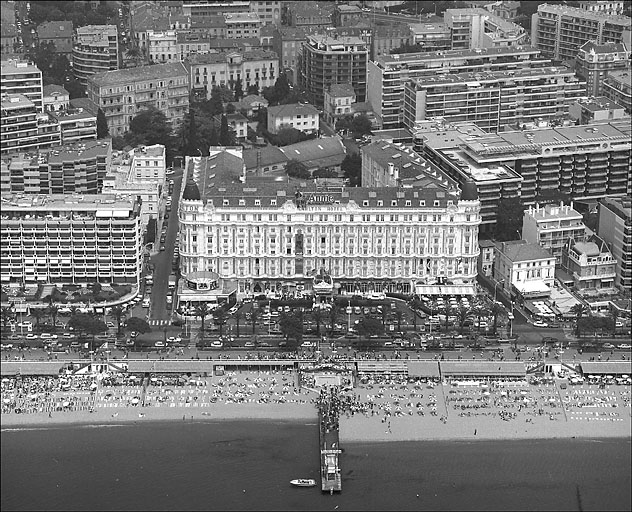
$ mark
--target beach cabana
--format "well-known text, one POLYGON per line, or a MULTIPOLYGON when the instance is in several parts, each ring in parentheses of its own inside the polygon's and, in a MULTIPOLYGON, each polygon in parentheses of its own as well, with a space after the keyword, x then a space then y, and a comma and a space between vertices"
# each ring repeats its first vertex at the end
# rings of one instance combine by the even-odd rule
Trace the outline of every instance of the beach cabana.
POLYGON ((406 361, 400 360, 383 361, 371 360, 361 360, 357 361, 357 374, 370 374, 372 375, 379 374, 383 375, 388 374, 392 376, 408 376, 408 368, 406 361))
POLYGON ((472 360, 450 361, 445 360, 439 362, 440 373, 442 377, 447 379, 452 378, 477 379, 485 378, 494 379, 506 378, 509 379, 526 379, 526 367, 523 362, 515 361, 478 361, 472 360))
POLYGON ((64 361, 41 361, 37 362, 31 361, 2 361, 0 364, 0 374, 3 376, 14 376, 18 375, 29 376, 58 376, 65 365, 64 361))
POLYGON ((409 377, 434 378, 439 378, 440 375, 439 370, 439 362, 435 360, 422 361, 420 360, 407 360, 408 372, 409 377))

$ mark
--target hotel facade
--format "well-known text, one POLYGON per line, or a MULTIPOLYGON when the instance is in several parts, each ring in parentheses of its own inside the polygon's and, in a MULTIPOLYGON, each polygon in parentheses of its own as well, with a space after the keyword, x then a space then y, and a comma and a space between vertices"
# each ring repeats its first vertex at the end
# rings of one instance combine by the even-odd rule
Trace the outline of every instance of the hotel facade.
POLYGON ((3 263, 0 273, 0 282, 5 283, 33 284, 38 283, 61 283, 84 284, 97 282, 115 284, 138 284, 142 260, 143 248, 141 241, 140 203, 128 196, 63 194, 55 195, 39 195, 5 194, 2 198, 2 210, 0 228, 0 251, 3 263))
POLYGON ((462 193, 454 186, 390 188, 348 188, 284 182, 246 177, 222 180, 209 160, 188 157, 184 179, 186 183, 179 208, 181 273, 185 276, 198 272, 216 273, 222 281, 233 281, 239 298, 271 292, 300 291, 304 293, 327 294, 381 292, 413 293, 421 287, 436 285, 455 286, 462 293, 473 294, 477 269, 480 204, 470 189, 462 193), (213 175, 212 183, 206 176, 213 175))

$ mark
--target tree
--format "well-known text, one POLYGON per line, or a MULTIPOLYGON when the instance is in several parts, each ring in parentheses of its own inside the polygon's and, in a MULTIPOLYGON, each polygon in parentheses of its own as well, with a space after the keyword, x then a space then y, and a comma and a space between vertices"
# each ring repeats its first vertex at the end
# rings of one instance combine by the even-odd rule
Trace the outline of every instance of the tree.
POLYGON ((40 309, 33 308, 31 311, 31 315, 36 321, 36 326, 39 327, 40 321, 41 319, 44 315, 45 314, 44 310, 40 309))
POLYGON ((321 167, 312 172, 312 177, 315 178, 334 178, 338 177, 338 175, 335 171, 325 168, 321 167))
POLYGON ((219 138, 220 145, 225 146, 231 146, 233 141, 229 130, 228 123, 226 115, 222 115, 221 120, 219 138))
POLYGON ((204 329, 204 323, 205 319, 211 312, 207 302, 201 302, 194 307, 195 316, 201 318, 201 325, 200 332, 203 333, 204 329))
POLYGON ((339 307, 334 303, 329 311, 330 331, 330 336, 333 336, 333 332, 335 328, 335 325, 341 313, 341 311, 339 307))
POLYGON ((14 307, 12 306, 2 306, 0 309, 0 315, 2 323, 3 328, 6 328, 10 320, 14 319, 15 318, 15 314, 14 307))
POLYGON ((490 306, 490 311, 493 317, 492 333, 495 335, 497 334, 497 323, 499 314, 503 311, 504 311, 504 307, 499 304, 495 302, 490 306))
POLYGON ((450 327, 450 324, 449 317, 452 313, 452 308, 449 303, 445 303, 445 326, 446 332, 448 332, 450 327))
POLYGON ((250 312, 250 320, 252 327, 252 333, 254 336, 258 319, 260 314, 259 309, 252 308, 250 312))
POLYGON ((185 119, 180 128, 181 148, 184 155, 196 155, 199 147, 198 142, 198 131, 196 125, 196 111, 190 107, 185 119))
POLYGON ((51 304, 47 307, 46 311, 49 316, 50 321, 51 319, 51 323, 54 327, 56 325, 56 321, 59 310, 59 307, 53 304, 51 304))
POLYGON ((86 98, 86 87, 73 77, 72 77, 64 83, 64 87, 69 93, 69 98, 70 100, 78 98, 86 98))
POLYGON ((235 113, 237 109, 236 108, 234 104, 235 103, 228 103, 226 106, 225 110, 226 114, 231 114, 235 113))
POLYGON ((251 84, 253 85, 248 85, 247 90, 247 95, 259 95, 259 88, 257 84, 251 84))
POLYGON ((316 324, 316 334, 320 336, 320 326, 323 319, 323 314, 321 309, 319 308, 314 308, 312 311, 311 315, 313 320, 316 324))
POLYGON ((151 332, 151 328, 149 324, 143 319, 136 317, 130 317, 125 324, 125 328, 130 331, 138 332, 142 334, 146 333, 151 332))
POLYGON ((288 176, 293 177, 300 179, 310 179, 311 175, 305 166, 300 162, 296 160, 292 159, 287 162, 286 167, 286 172, 288 176))
POLYGON ((105 115, 102 109, 99 107, 97 115, 97 139, 101 139, 107 137, 109 134, 109 129, 105 115))
POLYGON ((360 186, 361 182, 361 177, 362 159, 360 154, 356 154, 352 155, 347 154, 341 164, 341 168, 344 172, 344 175, 349 181, 350 186, 355 187, 360 186))
POLYGON ((223 326, 226 325, 228 316, 226 310, 222 307, 217 307, 212 313, 213 318, 213 322, 219 329, 219 335, 223 337, 223 326))
POLYGON ((121 334, 121 319, 123 315, 125 310, 120 306, 113 306, 110 311, 110 316, 111 316, 116 320, 117 324, 117 334, 121 334))
POLYGON ((457 309, 456 313, 456 317, 459 328, 459 334, 463 335, 464 325, 467 319, 469 312, 466 308, 461 306, 457 309))
POLYGON ((398 331, 398 332, 402 332, 401 326, 404 315, 403 311, 402 311, 398 309, 398 310, 395 311, 395 316, 397 321, 398 331))
POLYGON ((379 320, 368 317, 362 319, 356 326, 357 333, 360 337, 360 345, 365 348, 373 348, 374 344, 371 337, 383 333, 384 326, 379 320))
POLYGON ((473 311, 477 318, 477 332, 480 332, 480 323, 483 316, 487 316, 488 312, 487 308, 481 305, 478 305, 473 308, 473 311))
POLYGON ((522 226, 524 211, 524 206, 520 198, 503 198, 499 201, 497 211, 497 218, 495 230, 495 238, 499 241, 508 241, 520 239, 520 234, 522 226))
POLYGON ((575 333, 579 338, 581 331, 581 326, 580 321, 584 315, 588 314, 590 310, 587 306, 581 303, 577 303, 570 308, 570 312, 576 317, 576 324, 575 333))
POLYGON ((352 129, 356 137, 359 136, 371 133, 372 125, 371 121, 365 114, 361 114, 354 117, 352 123, 352 129))
POLYGON ((240 321, 242 317, 240 310, 236 310, 233 316, 233 317, 235 321, 236 331, 237 338, 241 337, 240 336, 240 321))
POLYGON ((235 101, 239 101, 243 96, 243 92, 241 80, 236 80, 235 82, 234 91, 234 95, 235 101))
POLYGON ((616 332, 616 325, 620 315, 620 312, 618 308, 616 308, 611 302, 610 306, 609 317, 611 321, 611 329, 613 334, 617 333, 616 332))
POLYGON ((420 43, 412 45, 408 43, 404 43, 400 47, 392 49, 390 52, 392 54, 415 53, 422 52, 424 49, 424 45, 420 43))
POLYGON ((211 93, 211 96, 220 99, 222 103, 231 102, 235 100, 234 95, 231 89, 224 85, 219 86, 214 86, 211 93))
POLYGON ((68 326, 73 328, 75 332, 83 332, 92 336, 91 343, 91 350, 94 351, 95 339, 95 335, 107 331, 107 326, 102 320, 89 313, 78 313, 71 317, 68 322, 68 326))
POLYGON ((285 146, 299 142, 305 139, 303 132, 291 127, 286 128, 281 128, 276 135, 274 139, 276 145, 281 146, 285 146))
POLYGON ((151 107, 140 112, 131 119, 129 127, 129 134, 126 134, 127 141, 131 146, 161 144, 171 148, 173 143, 171 135, 171 129, 164 113, 153 107, 151 107))
POLYGON ((100 293, 102 289, 102 285, 97 281, 93 283, 90 286, 91 293, 95 296, 99 294, 100 293))
POLYGON ((279 327, 287 342, 290 338, 295 339, 298 344, 303 335, 303 326, 302 317, 296 312, 292 313, 281 313, 279 320, 279 327))

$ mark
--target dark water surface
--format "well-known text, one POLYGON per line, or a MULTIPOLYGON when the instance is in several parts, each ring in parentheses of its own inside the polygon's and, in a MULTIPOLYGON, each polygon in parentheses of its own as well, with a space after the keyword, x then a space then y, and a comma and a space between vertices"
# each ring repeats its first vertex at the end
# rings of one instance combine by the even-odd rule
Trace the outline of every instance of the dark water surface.
POLYGON ((448 442, 405 442, 346 444, 342 455, 343 493, 337 496, 322 495, 318 488, 292 488, 288 482, 294 478, 318 478, 318 427, 312 423, 247 421, 160 423, 99 427, 68 427, 1 431, 1 511, 18 510, 335 510, 415 510, 631 510, 631 446, 630 439, 448 442))

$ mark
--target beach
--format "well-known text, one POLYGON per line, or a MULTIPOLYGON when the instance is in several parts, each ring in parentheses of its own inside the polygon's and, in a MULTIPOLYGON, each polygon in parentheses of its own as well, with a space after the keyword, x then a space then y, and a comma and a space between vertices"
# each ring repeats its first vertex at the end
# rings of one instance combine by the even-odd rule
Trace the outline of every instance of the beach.
MULTIPOLYGON (((592 384, 581 384, 562 389, 556 383, 498 382, 469 381, 453 382, 408 382, 404 378, 384 380, 376 379, 358 385, 342 393, 349 405, 340 416, 340 442, 375 442, 394 441, 528 439, 617 437, 630 438, 631 426, 630 387, 626 385, 609 385, 602 388, 592 384)), ((295 374, 289 371, 229 372, 222 376, 194 377, 183 379, 165 377, 142 387, 133 376, 114 381, 102 380, 96 385, 89 377, 66 377, 62 384, 53 378, 33 379, 24 390, 11 389, 11 379, 3 383, 3 413, 0 420, 2 429, 47 427, 72 424, 117 424, 162 421, 286 420, 317 421, 317 390, 300 387, 295 374)))

